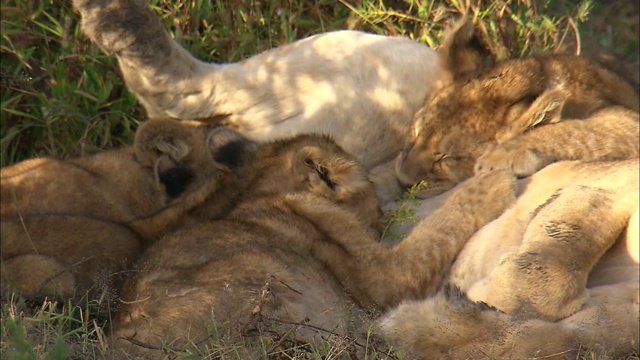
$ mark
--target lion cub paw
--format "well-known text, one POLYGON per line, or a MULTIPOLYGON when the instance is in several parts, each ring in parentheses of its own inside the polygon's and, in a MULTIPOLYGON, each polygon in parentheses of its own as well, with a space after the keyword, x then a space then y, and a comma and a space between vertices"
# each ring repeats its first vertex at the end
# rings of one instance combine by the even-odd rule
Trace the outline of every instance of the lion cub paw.
POLYGON ((465 209, 479 209, 476 214, 479 218, 480 222, 486 222, 499 216, 516 201, 516 179, 513 173, 508 170, 503 169, 489 172, 477 175, 467 180, 461 188, 453 195, 452 200, 457 203, 464 204, 465 209))
POLYGON ((503 144, 490 150, 478 158, 475 165, 474 170, 476 174, 482 174, 494 170, 507 169, 512 171, 516 176, 521 177, 529 176, 541 169, 546 165, 544 161, 540 156, 530 149, 514 144, 503 144))

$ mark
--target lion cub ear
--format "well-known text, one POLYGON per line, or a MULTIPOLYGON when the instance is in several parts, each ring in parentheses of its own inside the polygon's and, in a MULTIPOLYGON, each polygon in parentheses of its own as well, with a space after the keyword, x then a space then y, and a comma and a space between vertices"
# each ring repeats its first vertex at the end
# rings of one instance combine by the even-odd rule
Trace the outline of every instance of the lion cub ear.
POLYGON ((254 142, 246 138, 239 133, 231 129, 221 126, 214 128, 208 133, 206 143, 208 150, 216 162, 225 166, 232 170, 236 170, 245 165, 252 159, 258 149, 258 145, 254 142))
POLYGON ((175 120, 150 120, 139 126, 134 139, 134 150, 137 161, 144 167, 152 168, 158 185, 163 185, 165 191, 169 198, 174 199, 180 196, 186 190, 187 186, 196 179, 196 169, 214 165, 205 143, 199 124, 194 122, 182 122, 175 120))
POLYGON ((492 53, 488 50, 486 45, 480 39, 474 28, 472 21, 464 17, 453 24, 446 32, 442 44, 438 49, 439 56, 444 69, 449 74, 450 78, 448 81, 467 81, 477 77, 483 71, 493 66, 496 60, 492 53))
POLYGON ((188 161, 188 158, 193 158, 204 153, 206 149, 201 145, 198 149, 197 125, 188 123, 183 123, 176 120, 150 120, 139 126, 134 139, 134 148, 137 161, 143 166, 148 167, 157 166, 158 158, 164 158, 176 163, 188 161))
POLYGON ((496 133, 496 139, 499 144, 521 135, 527 131, 539 126, 549 124, 553 124, 561 121, 561 116, 563 108, 567 98, 566 92, 560 86, 546 91, 536 98, 526 111, 515 121, 502 131, 496 133))

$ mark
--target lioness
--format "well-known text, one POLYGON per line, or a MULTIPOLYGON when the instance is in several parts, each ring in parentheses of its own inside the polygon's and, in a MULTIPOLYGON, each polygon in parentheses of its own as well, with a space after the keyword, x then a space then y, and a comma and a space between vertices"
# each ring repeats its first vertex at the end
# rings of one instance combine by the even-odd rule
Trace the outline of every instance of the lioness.
MULTIPOLYGON (((379 36, 356 31, 337 31, 324 33, 261 53, 238 63, 226 64, 205 63, 196 59, 170 37, 144 0, 75 0, 74 5, 81 13, 83 31, 107 53, 116 55, 127 85, 136 95, 147 111, 150 118, 165 117, 181 119, 196 119, 204 122, 226 124, 252 139, 262 141, 287 137, 300 133, 323 133, 331 135, 337 143, 363 163, 367 170, 394 159, 402 148, 409 133, 411 118, 439 78, 440 68, 436 52, 424 45, 405 38, 379 36)), ((393 165, 387 169, 393 173, 393 165)))
MULTIPOLYGON (((490 173, 471 181, 437 214, 420 226, 423 231, 400 249, 392 250, 381 247, 377 240, 378 202, 364 167, 326 136, 300 135, 294 138, 261 144, 252 162, 240 175, 242 194, 232 211, 221 219, 207 220, 206 216, 157 242, 136 263, 136 276, 125 283, 122 298, 124 304, 115 316, 112 336, 117 348, 127 352, 152 353, 162 349, 181 349, 190 344, 199 345, 215 336, 215 341, 249 341, 257 335, 277 334, 313 343, 323 342, 330 333, 346 334, 362 325, 366 310, 380 310, 396 304, 404 298, 422 298, 432 291, 460 247, 479 227, 499 215, 514 199, 514 177, 507 172, 490 173), (495 202, 485 205, 477 195, 490 185, 495 191, 495 202), (403 281, 409 272, 415 277, 413 281, 403 281)), ((251 346, 243 346, 241 351, 250 351, 251 346)))
POLYGON ((69 160, 37 159, 27 161, 1 169, 1 268, 2 292, 12 287, 27 297, 56 296, 68 297, 83 296, 90 289, 99 295, 136 257, 141 250, 155 239, 182 223, 189 211, 207 201, 208 216, 213 217, 222 212, 233 197, 233 187, 236 177, 233 171, 234 161, 220 158, 219 154, 226 151, 231 140, 224 129, 184 124, 171 120, 154 120, 141 125, 136 134, 133 146, 69 160))
POLYGON ((575 358, 581 347, 595 350, 599 353, 616 356, 638 351, 639 307, 638 222, 639 176, 638 159, 624 161, 595 163, 561 162, 547 167, 530 178, 520 180, 521 193, 515 206, 476 233, 460 252, 446 280, 454 286, 427 301, 406 303, 388 313, 380 323, 382 334, 393 343, 422 358, 438 358, 446 355, 454 358, 480 355, 492 357, 523 358, 542 356, 575 358))
POLYGON ((449 80, 436 90, 414 117, 411 139, 397 160, 396 171, 401 184, 410 185, 426 179, 428 186, 421 191, 421 197, 430 197, 448 190, 460 181, 480 172, 504 168, 510 169, 520 176, 526 176, 553 162, 563 160, 617 160, 638 157, 640 140, 638 122, 639 96, 634 86, 607 69, 578 56, 555 54, 508 60, 496 64, 494 58, 483 49, 470 22, 459 22, 448 34, 439 52, 449 80))

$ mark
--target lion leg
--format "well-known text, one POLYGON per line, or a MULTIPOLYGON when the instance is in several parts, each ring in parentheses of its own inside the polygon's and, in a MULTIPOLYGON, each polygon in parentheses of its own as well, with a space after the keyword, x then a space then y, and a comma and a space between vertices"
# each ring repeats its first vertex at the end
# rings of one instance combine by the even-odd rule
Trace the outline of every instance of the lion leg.
POLYGON ((307 218, 326 236, 325 240, 314 242, 312 246, 313 255, 328 266, 359 303, 364 306, 385 309, 407 299, 424 298, 436 289, 453 260, 465 243, 478 229, 497 217, 515 200, 514 190, 515 178, 508 172, 501 171, 490 173, 471 179, 449 198, 441 208, 417 225, 408 237, 394 248, 388 248, 377 241, 354 215, 330 203, 322 204, 322 200, 315 197, 291 196, 287 200, 292 209, 307 218))
POLYGON ((475 165, 475 174, 498 169, 511 169, 516 175, 524 177, 531 175, 546 166, 557 161, 570 160, 595 161, 610 161, 637 158, 640 150, 640 131, 638 113, 619 107, 614 106, 598 111, 587 119, 579 120, 566 120, 552 125, 535 128, 490 150, 478 158, 475 165))
POLYGON ((636 280, 596 287, 590 289, 590 298, 581 310, 575 314, 558 322, 562 326, 575 332, 579 338, 579 344, 591 351, 608 355, 610 358, 627 355, 638 351, 640 344, 640 329, 639 284, 636 280))
POLYGON ((174 117, 186 119, 203 118, 211 114, 207 112, 212 106, 207 98, 212 93, 201 88, 204 82, 201 75, 214 72, 217 65, 209 64, 197 60, 171 38, 145 0, 75 0, 74 4, 81 14, 83 31, 108 54, 115 54, 118 59, 126 84, 136 95, 147 111, 150 118, 174 117), (187 99, 190 105, 183 104, 187 99))
POLYGON ((571 186, 566 188, 540 208, 528 226, 521 246, 516 254, 506 257, 501 264, 489 277, 470 289, 468 293, 471 299, 483 301, 507 313, 527 317, 534 317, 554 321, 564 318, 578 311, 588 299, 587 278, 594 265, 616 240, 627 224, 632 210, 625 201, 615 201, 616 194, 600 189, 577 186, 571 186))
POLYGON ((382 336, 394 346, 414 357, 424 359, 504 358, 521 359, 536 357, 552 358, 572 358, 573 353, 578 354, 577 339, 572 329, 554 323, 533 319, 522 322, 483 303, 470 301, 465 295, 456 288, 447 286, 434 297, 421 301, 405 302, 385 315, 377 324, 382 336))
POLYGON ((53 258, 53 257, 35 254, 27 254, 14 257, 7 260, 2 260, 2 264, 0 270, 1 291, 15 290, 29 298, 34 298, 42 296, 46 294, 50 296, 58 296, 66 298, 73 296, 76 289, 76 280, 69 267, 53 258))
POLYGON ((456 288, 447 287, 435 296, 423 301, 405 302, 387 314, 378 321, 378 328, 385 339, 402 350, 418 358, 500 358, 519 359, 534 358, 557 359, 575 359, 587 349, 591 355, 615 358, 637 352, 639 343, 638 294, 638 284, 633 282, 595 288, 585 307, 573 315, 556 323, 537 319, 523 320, 496 310, 481 302, 472 302, 456 288))

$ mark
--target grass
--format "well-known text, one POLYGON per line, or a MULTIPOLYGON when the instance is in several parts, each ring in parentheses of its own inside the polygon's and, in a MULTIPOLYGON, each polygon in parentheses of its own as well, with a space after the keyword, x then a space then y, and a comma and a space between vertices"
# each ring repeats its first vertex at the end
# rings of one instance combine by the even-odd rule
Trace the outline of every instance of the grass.
MULTIPOLYGON (((478 21, 483 35, 492 45, 492 50, 501 58, 551 51, 567 38, 591 37, 630 61, 638 61, 638 2, 619 0, 605 2, 502 0, 473 1, 469 0, 430 1, 426 0, 317 0, 313 1, 299 0, 151 0, 152 7, 175 38, 196 56, 207 61, 231 62, 240 60, 267 49, 321 32, 339 29, 357 29, 387 35, 403 35, 437 48, 448 22, 464 13, 478 21)), ((130 143, 139 121, 144 121, 146 115, 132 94, 126 89, 114 58, 105 55, 82 34, 79 28, 79 15, 74 11, 70 0, 3 0, 0 10, 2 16, 0 50, 0 166, 7 166, 28 158, 47 156, 63 158, 91 153, 130 143)), ((31 305, 13 294, 2 299, 0 351, 3 359, 109 358, 105 351, 104 334, 108 329, 109 312, 94 303, 76 304, 47 301, 31 305)), ((348 358, 348 351, 338 346, 313 354, 295 344, 290 344, 288 351, 268 355, 277 358, 348 358)), ((182 354, 187 358, 213 358, 210 354, 182 354)))
POLYGON ((7 299, 3 299, 1 311, 1 330, 2 339, 0 350, 3 359, 29 360, 34 359, 44 359, 48 360, 74 358, 101 358, 107 353, 104 340, 105 336, 103 329, 108 314, 94 303, 87 303, 82 306, 70 302, 61 304, 57 302, 48 300, 38 304, 28 303, 18 295, 12 293, 7 299))
POLYGON ((413 205, 417 205, 421 202, 416 198, 419 191, 427 186, 426 181, 422 181, 414 185, 404 193, 402 197, 395 202, 399 205, 398 209, 388 214, 386 214, 382 221, 383 229, 380 236, 381 242, 391 244, 396 243, 407 235, 403 233, 397 228, 401 225, 406 222, 417 224, 419 220, 411 206, 413 205))
MULTIPOLYGON (((18 295, 12 293, 9 298, 3 300, 1 311, 1 332, 0 353, 3 359, 27 360, 42 359, 48 360, 61 359, 121 359, 123 354, 115 354, 108 351, 106 334, 109 328, 110 318, 109 311, 94 301, 79 305, 69 302, 63 303, 47 300, 38 304, 28 303, 18 295)), ((301 343, 289 338, 289 333, 277 333, 269 332, 268 336, 262 336, 257 351, 265 359, 351 359, 356 353, 367 354, 367 359, 397 359, 393 354, 371 338, 371 331, 364 343, 341 334, 320 330, 328 341, 324 344, 315 344, 301 343)), ((206 331, 212 335, 205 341, 182 348, 174 348, 169 343, 161 346, 139 343, 143 346, 163 350, 166 359, 243 359, 238 347, 245 345, 242 339, 231 338, 220 334, 214 318, 206 331)), ((291 324, 291 329, 307 326, 305 323, 291 324)))

